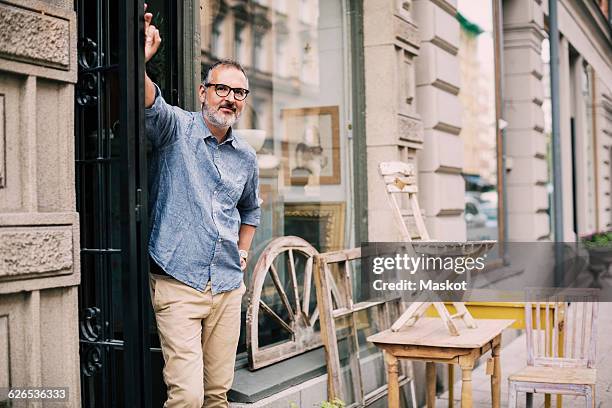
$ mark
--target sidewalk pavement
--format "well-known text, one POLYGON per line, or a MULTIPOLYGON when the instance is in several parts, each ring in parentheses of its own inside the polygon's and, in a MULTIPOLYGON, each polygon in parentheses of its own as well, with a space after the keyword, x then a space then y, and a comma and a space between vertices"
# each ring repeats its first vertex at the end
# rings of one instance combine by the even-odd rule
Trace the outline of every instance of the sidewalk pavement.
MULTIPOLYGON (((597 365, 596 404, 598 408, 612 407, 612 303, 600 303, 599 308, 597 355, 597 365)), ((502 364, 502 372, 501 407, 507 407, 508 399, 508 376, 526 366, 526 348, 525 335, 523 334, 508 344, 502 344, 501 360, 502 364)), ((474 408, 490 408, 491 404, 489 376, 484 373, 485 364, 481 364, 473 372, 473 394, 474 408)), ((586 407, 585 400, 581 397, 563 396, 563 408, 586 407)), ((461 381, 456 381, 454 388, 454 407, 460 407, 461 381)), ((448 408, 448 391, 438 396, 436 403, 436 408, 448 408)), ((533 408, 539 408, 544 407, 544 394, 535 394, 533 400, 533 408)), ((518 407, 525 407, 525 393, 519 393, 518 400, 518 407)), ((455 371, 455 378, 460 378, 460 370, 456 366, 455 371)), ((491 355, 489 353, 481 359, 482 363, 491 355)), ((553 395, 552 400, 555 408, 555 399, 553 395)))

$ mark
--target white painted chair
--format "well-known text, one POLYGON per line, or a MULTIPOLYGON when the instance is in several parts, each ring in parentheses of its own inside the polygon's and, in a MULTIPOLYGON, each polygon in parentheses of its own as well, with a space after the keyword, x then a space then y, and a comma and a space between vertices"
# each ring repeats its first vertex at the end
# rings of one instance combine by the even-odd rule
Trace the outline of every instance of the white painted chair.
POLYGON ((527 392, 527 407, 532 404, 531 393, 575 395, 585 396, 587 408, 595 407, 596 357, 596 328, 598 309, 598 289, 561 289, 556 293, 550 289, 533 289, 529 291, 527 300, 538 298, 539 302, 525 302, 525 309, 527 350, 527 367, 509 376, 509 408, 515 408, 517 404, 517 393, 527 392))

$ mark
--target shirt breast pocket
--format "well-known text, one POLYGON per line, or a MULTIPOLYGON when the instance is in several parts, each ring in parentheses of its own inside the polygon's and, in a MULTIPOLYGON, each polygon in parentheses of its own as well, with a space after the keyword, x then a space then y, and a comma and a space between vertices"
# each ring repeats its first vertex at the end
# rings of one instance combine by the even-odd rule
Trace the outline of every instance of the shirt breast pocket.
POLYGON ((236 206, 242 194, 245 187, 244 177, 240 176, 235 179, 226 182, 225 191, 226 195, 229 200, 228 203, 232 208, 236 206))

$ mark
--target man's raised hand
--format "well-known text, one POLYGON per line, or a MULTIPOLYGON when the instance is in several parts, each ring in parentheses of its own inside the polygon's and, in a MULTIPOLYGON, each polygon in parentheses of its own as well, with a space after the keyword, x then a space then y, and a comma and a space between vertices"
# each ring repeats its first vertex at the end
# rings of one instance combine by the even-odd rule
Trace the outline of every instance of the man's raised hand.
POLYGON ((158 29, 153 25, 151 23, 153 17, 153 13, 147 13, 147 4, 145 4, 144 7, 145 12, 144 17, 145 46, 145 63, 149 61, 155 54, 159 48, 161 42, 161 38, 158 29))

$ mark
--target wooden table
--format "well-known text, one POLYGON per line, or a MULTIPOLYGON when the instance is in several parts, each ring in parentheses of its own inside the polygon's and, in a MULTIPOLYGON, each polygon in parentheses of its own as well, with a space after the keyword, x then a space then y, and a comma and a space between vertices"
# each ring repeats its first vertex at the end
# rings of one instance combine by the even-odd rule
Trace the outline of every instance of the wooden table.
POLYGON ((511 319, 495 319, 477 320, 478 327, 474 329, 462 328, 460 336, 451 336, 440 318, 421 318, 414 326, 406 328, 398 332, 387 330, 368 337, 367 340, 384 350, 388 376, 388 408, 399 408, 398 359, 402 358, 426 362, 427 390, 427 408, 435 407, 435 388, 436 384, 435 363, 458 364, 462 371, 461 408, 472 408, 472 371, 477 360, 488 350, 492 350, 492 365, 487 371, 491 376, 492 408, 500 408, 501 356, 501 332, 515 322, 511 319))
MULTIPOLYGON (((476 319, 488 319, 492 318, 503 319, 514 319, 515 321, 510 328, 517 329, 525 329, 525 302, 465 302, 466 306, 472 316, 476 319)), ((559 355, 563 357, 564 351, 564 336, 563 325, 561 325, 558 342, 559 355)), ((550 304, 550 313, 548 317, 550 326, 552 327, 556 304, 550 304)), ((425 315, 432 317, 437 316, 436 309, 432 306, 426 311, 425 315)), ((551 394, 545 394, 545 408, 551 408, 551 394)), ((562 395, 558 394, 556 397, 556 408, 562 408, 562 395)), ((545 323, 547 317, 543 308, 540 308, 540 320, 545 323)), ((451 302, 445 302, 451 314, 457 313, 451 302)), ((453 382, 449 383, 449 397, 452 401, 453 389, 453 382)), ((535 305, 532 309, 532 321, 536 321, 535 305)), ((560 310, 560 320, 564 321, 564 310, 560 310)), ((452 366, 449 366, 449 377, 452 377, 452 366)), ((528 394, 526 398, 528 399, 533 398, 528 394)))

